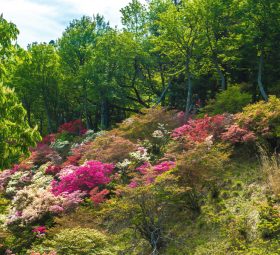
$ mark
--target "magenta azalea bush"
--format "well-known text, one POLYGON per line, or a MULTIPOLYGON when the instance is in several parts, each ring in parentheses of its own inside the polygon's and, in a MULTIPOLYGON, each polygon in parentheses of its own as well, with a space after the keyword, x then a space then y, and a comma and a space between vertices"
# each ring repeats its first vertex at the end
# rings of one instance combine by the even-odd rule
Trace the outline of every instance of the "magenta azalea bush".
POLYGON ((65 193, 71 193, 79 190, 82 191, 89 191, 96 187, 96 186, 101 185, 108 184, 111 180, 109 176, 112 172, 114 168, 114 164, 105 164, 101 162, 97 161, 88 161, 83 165, 77 168, 74 172, 62 177, 59 181, 52 181, 52 190, 53 194, 58 195, 65 193))

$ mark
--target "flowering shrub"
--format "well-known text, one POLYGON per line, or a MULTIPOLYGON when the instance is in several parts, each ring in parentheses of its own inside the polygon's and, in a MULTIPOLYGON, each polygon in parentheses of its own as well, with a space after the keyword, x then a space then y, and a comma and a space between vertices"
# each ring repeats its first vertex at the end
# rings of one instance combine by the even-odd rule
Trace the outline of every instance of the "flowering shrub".
POLYGON ((32 231, 32 232, 37 234, 35 235, 38 237, 44 236, 46 232, 46 227, 44 226, 36 226, 38 227, 34 227, 32 231))
POLYGON ((95 188, 91 190, 89 194, 90 194, 90 198, 95 205, 97 205, 105 201, 105 197, 111 192, 109 190, 105 189, 99 192, 99 188, 97 187, 95 187, 95 188))
POLYGON ((235 124, 234 124, 229 127, 228 127, 226 132, 224 132, 221 136, 222 139, 226 141, 230 141, 232 143, 242 143, 254 141, 256 140, 256 138, 255 134, 251 131, 247 130, 249 129, 239 127, 239 125, 235 124))
POLYGON ((87 131, 87 130, 84 126, 82 122, 83 121, 79 119, 66 123, 62 124, 59 128, 58 132, 61 133, 65 132, 68 133, 76 135, 81 135, 86 133, 87 131))
POLYGON ((159 164, 154 166, 153 169, 154 171, 158 173, 162 173, 168 171, 173 168, 174 168, 175 164, 174 162, 170 161, 165 161, 159 164))
POLYGON ((2 171, 0 174, 0 191, 4 191, 8 183, 12 176, 15 172, 13 169, 9 169, 2 171))
POLYGON ((193 142, 203 142, 208 136, 212 135, 215 137, 217 136, 224 131, 225 127, 225 126, 229 120, 227 119, 225 115, 217 115, 212 117, 208 116, 203 117, 205 118, 197 119, 193 119, 189 120, 186 124, 178 128, 173 131, 171 136, 175 139, 186 138, 193 142))
POLYGON ((29 224, 35 221, 40 219, 44 216, 49 213, 57 214, 66 211, 72 210, 79 204, 83 201, 83 197, 85 194, 80 191, 77 191, 70 194, 62 194, 58 196, 53 195, 48 188, 38 188, 34 186, 28 186, 17 192, 11 203, 11 207, 6 223, 7 225, 20 223, 23 224, 29 224))
POLYGON ((147 162, 144 163, 144 164, 137 168, 135 169, 141 173, 141 174, 140 178, 139 176, 132 179, 132 180, 128 186, 131 188, 135 188, 142 184, 146 185, 150 184, 154 182, 157 176, 161 175, 161 174, 170 170, 174 168, 175 166, 175 162, 169 161, 165 161, 153 166, 151 166, 151 164, 147 162))
POLYGON ((268 102, 262 101, 255 104, 249 105, 245 107, 242 113, 237 114, 236 118, 239 125, 245 127, 259 135, 270 138, 275 137, 280 138, 280 99, 274 96, 270 96, 268 102))
POLYGON ((20 189, 31 182, 32 176, 30 172, 26 172, 18 171, 17 172, 13 174, 10 178, 9 182, 7 184, 5 192, 8 195, 13 195, 17 192, 16 191, 20 189))
POLYGON ((42 144, 46 144, 49 145, 54 142, 55 142, 56 138, 56 134, 51 133, 51 134, 48 135, 44 137, 40 143, 42 144))
POLYGON ((129 155, 130 158, 138 163, 142 163, 147 162, 150 160, 150 157, 148 152, 146 148, 142 147, 138 147, 137 150, 138 151, 133 152, 132 151, 129 155))
POLYGON ((55 150, 51 148, 47 145, 40 145, 42 146, 38 146, 34 152, 33 150, 30 160, 32 160, 35 165, 41 165, 46 163, 50 161, 54 163, 55 164, 60 164, 62 160, 60 156, 55 150))
POLYGON ((60 139, 56 139, 58 140, 55 140, 55 142, 51 143, 50 147, 59 153, 60 156, 64 158, 67 156, 70 149, 71 145, 69 141, 64 141, 60 139))
POLYGON ((55 175, 60 172, 61 168, 60 166, 53 165, 49 165, 46 170, 45 173, 45 174, 50 175, 55 175))
POLYGON ((52 181, 52 190, 53 194, 58 195, 65 192, 70 193, 80 190, 83 191, 89 191, 95 187, 99 185, 106 184, 110 182, 109 176, 112 172, 114 168, 114 164, 104 164, 98 161, 88 161, 83 165, 79 167, 72 173, 61 178, 60 181, 52 181))

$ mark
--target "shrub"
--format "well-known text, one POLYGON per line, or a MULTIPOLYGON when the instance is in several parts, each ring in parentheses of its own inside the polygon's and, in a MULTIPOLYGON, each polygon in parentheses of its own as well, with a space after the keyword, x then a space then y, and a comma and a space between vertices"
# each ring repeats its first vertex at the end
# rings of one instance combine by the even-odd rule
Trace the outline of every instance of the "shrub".
POLYGON ((164 161, 160 163, 154 166, 153 167, 150 163, 146 162, 142 165, 140 167, 136 168, 136 176, 133 178, 128 186, 131 188, 135 188, 140 186, 147 185, 154 183, 157 177, 165 172, 166 172, 175 168, 175 162, 169 161, 164 161), (137 174, 138 171, 140 175, 137 174))
POLYGON ((55 175, 61 171, 61 167, 60 166, 50 165, 49 165, 46 170, 45 173, 45 174, 50 175, 55 175))
POLYGON ((6 222, 8 225, 21 224, 25 225, 41 219, 45 216, 51 214, 58 214, 62 212, 66 212, 72 210, 79 204, 84 200, 82 198, 85 194, 79 191, 68 194, 62 194, 58 196, 53 195, 48 189, 31 187, 25 187, 25 188, 17 192, 12 202, 10 211, 6 222))
POLYGON ((53 143, 51 143, 50 147, 56 151, 64 158, 65 158, 68 153, 70 149, 71 145, 69 141, 64 141, 60 139, 55 140, 53 143))
POLYGON ((34 165, 39 165, 39 166, 48 162, 53 162, 53 163, 58 165, 60 164, 62 160, 60 156, 55 150, 51 148, 47 145, 42 145, 38 147, 37 148, 34 152, 33 150, 30 160, 33 161, 34 165))
POLYGON ((221 115, 217 115, 212 117, 208 116, 203 117, 205 118, 197 119, 193 119, 189 120, 186 124, 174 130, 173 131, 171 136, 175 139, 185 138, 186 139, 192 142, 201 142, 205 141, 205 139, 211 135, 215 138, 217 138, 225 129, 226 124, 227 124, 231 122, 231 116, 221 115))
POLYGON ((81 135, 86 133, 87 131, 87 130, 84 126, 82 122, 83 121, 79 119, 66 123, 62 124, 59 128, 58 131, 59 133, 63 133, 64 132, 76 135, 81 135))
POLYGON ((182 120, 181 115, 178 115, 176 111, 167 111, 166 109, 157 107, 159 108, 154 108, 145 110, 143 115, 136 115, 126 120, 121 124, 119 126, 118 132, 120 135, 133 141, 137 141, 138 139, 143 140, 147 139, 150 140, 153 138, 153 132, 158 129, 159 123, 164 124, 166 129, 170 131, 182 124, 182 120))
MULTIPOLYGON (((128 187, 123 189, 121 197, 113 198, 107 203, 104 204, 101 216, 102 216, 107 223, 108 219, 112 225, 112 229, 120 235, 120 229, 132 229, 133 234, 131 236, 127 236, 128 246, 134 246, 132 241, 136 231, 139 234, 141 238, 147 241, 150 245, 151 251, 145 251, 149 254, 151 254, 153 250, 157 254, 164 254, 164 248, 168 245, 169 239, 173 234, 172 231, 172 224, 176 217, 174 217, 174 213, 182 210, 190 218, 192 214, 191 210, 186 212, 187 208, 186 203, 189 195, 190 189, 186 188, 181 188, 178 184, 178 179, 170 172, 166 172, 158 177, 154 183, 148 186, 140 186, 132 189, 128 187)), ((137 243, 142 240, 137 239, 137 243)))
POLYGON ((136 149, 136 145, 127 139, 119 136, 111 135, 108 131, 108 133, 102 136, 98 137, 91 143, 90 143, 83 148, 83 155, 81 161, 84 162, 88 160, 97 160, 103 162, 112 163, 116 163, 128 157, 129 153, 136 149))
POLYGON ((99 191, 98 187, 95 187, 95 188, 91 190, 89 194, 90 194, 90 198, 95 205, 97 205, 105 201, 105 197, 110 193, 110 191, 106 189, 104 189, 101 191, 99 191))
POLYGON ((257 134, 267 138, 280 138, 280 99, 274 96, 270 96, 268 102, 262 101, 255 104, 249 105, 245 107, 242 113, 237 114, 237 119, 236 117, 238 123, 241 127, 245 127, 252 131, 253 131, 257 134))
POLYGON ((83 165, 77 168, 74 172, 62 177, 61 177, 60 181, 52 181, 52 190, 53 194, 58 195, 62 193, 71 193, 77 191, 86 191, 88 192, 99 185, 103 185, 109 183, 110 181, 109 175, 111 174, 114 168, 114 164, 104 164, 98 161, 88 161, 83 165))
POLYGON ((220 144, 210 145, 205 142, 204 143, 198 144, 191 150, 186 151, 180 154, 177 158, 176 164, 178 169, 178 174, 185 185, 195 187, 199 189, 207 182, 215 180, 220 174, 223 170, 226 164, 229 160, 229 156, 231 155, 231 150, 229 146, 224 144, 220 144))
POLYGON ((254 133, 246 128, 242 128, 238 126, 240 125, 234 124, 227 128, 227 131, 222 134, 221 137, 224 141, 229 141, 234 144, 237 143, 242 143, 251 142, 256 140, 256 137, 254 133))
POLYGON ((209 103, 203 110, 204 113, 207 113, 211 115, 221 114, 225 113, 225 112, 234 114, 235 113, 241 112, 243 108, 244 107, 250 103, 252 99, 250 94, 249 93, 241 92, 240 87, 236 85, 237 86, 231 86, 226 90, 222 92, 217 95, 215 100, 209 102, 209 103))
POLYGON ((64 254, 71 255, 111 255, 115 254, 109 244, 106 236, 100 232, 96 230, 87 228, 83 228, 77 227, 78 228, 66 229, 62 230, 58 233, 50 240, 46 240, 40 245, 33 247, 32 250, 40 252, 47 252, 54 249, 57 253, 57 255, 66 255, 64 254))
POLYGON ((280 211, 280 207, 275 205, 276 206, 269 205, 265 205, 267 206, 263 206, 260 212, 260 219, 259 228, 261 231, 263 237, 266 238, 276 238, 280 236, 280 217, 279 213, 280 211))

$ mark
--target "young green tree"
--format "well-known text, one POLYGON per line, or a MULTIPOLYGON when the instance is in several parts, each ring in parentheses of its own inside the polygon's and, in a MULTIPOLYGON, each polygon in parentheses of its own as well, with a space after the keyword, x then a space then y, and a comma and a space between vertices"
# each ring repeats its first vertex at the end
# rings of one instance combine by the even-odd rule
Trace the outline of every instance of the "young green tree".
POLYGON ((40 138, 39 131, 38 133, 37 128, 30 128, 26 119, 26 112, 16 96, 13 90, 7 88, 0 84, 0 110, 1 114, 0 123, 0 169, 8 167, 13 163, 15 163, 23 154, 27 154, 30 146, 34 146, 40 138))
POLYGON ((191 109, 193 85, 194 61, 196 55, 195 52, 198 38, 200 31, 200 27, 198 17, 197 1, 184 0, 180 2, 180 5, 170 4, 166 12, 162 13, 158 22, 160 35, 155 38, 157 46, 169 59, 173 66, 170 71, 175 75, 183 74, 186 78, 186 85, 187 95, 185 107, 186 115, 188 115, 191 109))
POLYGON ((0 81, 4 82, 3 81, 4 77, 9 74, 8 73, 8 63, 11 59, 12 58, 15 51, 15 47, 13 43, 16 39, 19 32, 16 26, 12 23, 3 18, 3 16, 1 13, 0 18, 0 81))

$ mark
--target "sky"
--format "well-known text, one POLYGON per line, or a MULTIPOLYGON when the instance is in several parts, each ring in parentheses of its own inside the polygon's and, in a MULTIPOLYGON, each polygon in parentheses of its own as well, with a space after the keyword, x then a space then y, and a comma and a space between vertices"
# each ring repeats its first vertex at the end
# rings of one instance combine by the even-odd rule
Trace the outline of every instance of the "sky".
MULTIPOLYGON (((91 16, 98 13, 102 15, 110 22, 111 26, 116 26, 121 27, 121 15, 119 10, 130 2, 130 0, 0 0, 0 14, 3 13, 4 18, 16 24, 20 32, 17 42, 23 47, 26 47, 29 43, 37 41, 38 42, 47 42, 58 39, 60 37, 71 20, 77 19, 84 15, 91 16)), ((144 3, 145 3, 145 0, 139 0, 144 3)))

